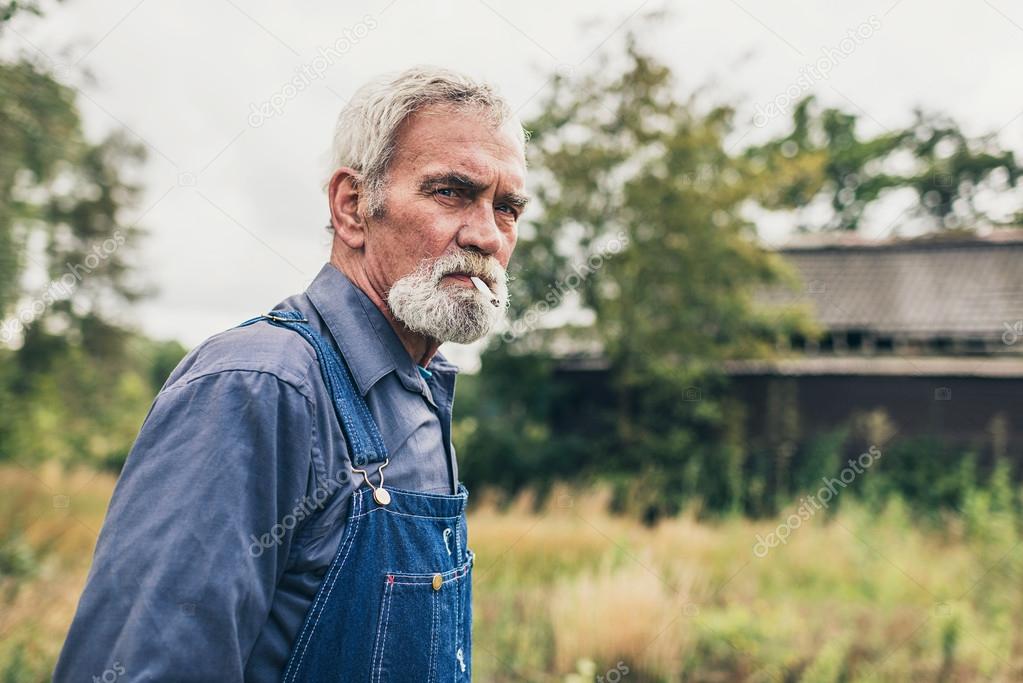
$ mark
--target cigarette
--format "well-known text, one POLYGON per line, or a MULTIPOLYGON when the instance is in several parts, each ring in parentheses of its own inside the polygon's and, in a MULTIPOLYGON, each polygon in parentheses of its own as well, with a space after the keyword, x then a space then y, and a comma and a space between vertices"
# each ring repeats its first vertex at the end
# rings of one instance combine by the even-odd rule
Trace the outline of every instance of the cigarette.
POLYGON ((471 276, 470 279, 480 292, 490 298, 491 305, 497 306, 499 302, 498 298, 493 293, 479 277, 471 276))

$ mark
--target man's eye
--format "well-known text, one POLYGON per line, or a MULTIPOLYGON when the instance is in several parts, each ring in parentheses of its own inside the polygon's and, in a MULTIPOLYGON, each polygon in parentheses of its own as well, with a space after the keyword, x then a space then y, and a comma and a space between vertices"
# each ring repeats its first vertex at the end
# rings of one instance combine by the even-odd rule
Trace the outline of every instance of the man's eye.
POLYGON ((435 194, 439 194, 445 197, 457 197, 457 190, 450 188, 439 188, 435 190, 435 194))
POLYGON ((509 205, 505 204, 501 204, 494 208, 500 211, 504 211, 508 212, 511 216, 516 217, 518 216, 518 211, 509 205))

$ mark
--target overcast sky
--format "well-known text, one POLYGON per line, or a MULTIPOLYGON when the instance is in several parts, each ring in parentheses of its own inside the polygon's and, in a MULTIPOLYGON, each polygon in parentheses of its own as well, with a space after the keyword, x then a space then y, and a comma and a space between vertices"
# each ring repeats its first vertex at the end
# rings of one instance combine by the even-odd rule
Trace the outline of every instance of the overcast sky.
MULTIPOLYGON (((859 111, 875 130, 906 124, 915 105, 951 113, 973 134, 999 131, 1004 144, 1023 150, 1023 88, 1019 87, 1023 53, 1023 5, 1005 0, 892 0, 855 3, 755 0, 671 3, 672 14, 652 29, 639 18, 664 3, 594 0, 573 3, 531 0, 324 2, 287 3, 243 0, 136 0, 72 1, 51 8, 45 18, 19 17, 4 45, 48 55, 65 81, 81 89, 80 105, 89 133, 96 138, 115 127, 125 128, 149 149, 143 202, 128 219, 151 231, 139 251, 139 267, 159 293, 134 311, 133 319, 148 334, 193 345, 305 288, 328 257, 327 212, 322 186, 334 120, 340 107, 366 77, 423 62, 453 67, 494 82, 526 119, 535 113, 551 71, 584 69, 595 49, 619 44, 628 27, 642 29, 643 44, 674 68, 683 97, 690 88, 711 85, 712 99, 732 102, 740 108, 745 145, 779 129, 785 116, 752 122, 768 103, 808 88, 825 102, 859 111), (283 87, 300 73, 310 85, 297 93, 283 87), (826 78, 807 70, 812 65, 827 66, 826 78), (281 105, 268 115, 264 103, 272 100, 281 105), (92 85, 81 74, 86 69, 96 77, 92 85)), ((442 350, 454 360, 472 367, 472 350, 448 344, 442 350)))

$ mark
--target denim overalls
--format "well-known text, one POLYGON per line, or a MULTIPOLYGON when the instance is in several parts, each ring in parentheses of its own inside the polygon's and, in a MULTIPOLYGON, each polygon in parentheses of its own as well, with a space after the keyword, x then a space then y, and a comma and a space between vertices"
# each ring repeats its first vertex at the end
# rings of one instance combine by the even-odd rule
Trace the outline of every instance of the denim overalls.
POLYGON ((474 554, 467 546, 466 514, 467 490, 459 483, 457 495, 429 494, 384 487, 388 451, 366 403, 356 389, 347 366, 329 342, 316 333, 298 311, 276 310, 245 322, 239 326, 265 321, 300 333, 315 349, 321 371, 345 434, 355 476, 363 476, 367 485, 352 493, 344 535, 295 640, 282 678, 285 683, 307 682, 426 683, 471 680, 471 572, 474 554))

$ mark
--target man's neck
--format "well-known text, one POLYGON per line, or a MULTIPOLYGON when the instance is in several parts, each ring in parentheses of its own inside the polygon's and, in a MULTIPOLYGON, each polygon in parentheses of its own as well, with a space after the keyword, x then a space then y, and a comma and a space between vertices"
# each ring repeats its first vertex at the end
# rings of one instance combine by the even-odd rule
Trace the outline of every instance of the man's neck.
POLYGON ((331 258, 331 264, 345 274, 348 279, 365 294, 382 313, 399 338, 402 344, 413 360, 420 366, 426 368, 439 348, 440 342, 429 337, 411 331, 400 321, 394 317, 383 295, 376 291, 363 269, 347 264, 343 265, 336 256, 331 258))

